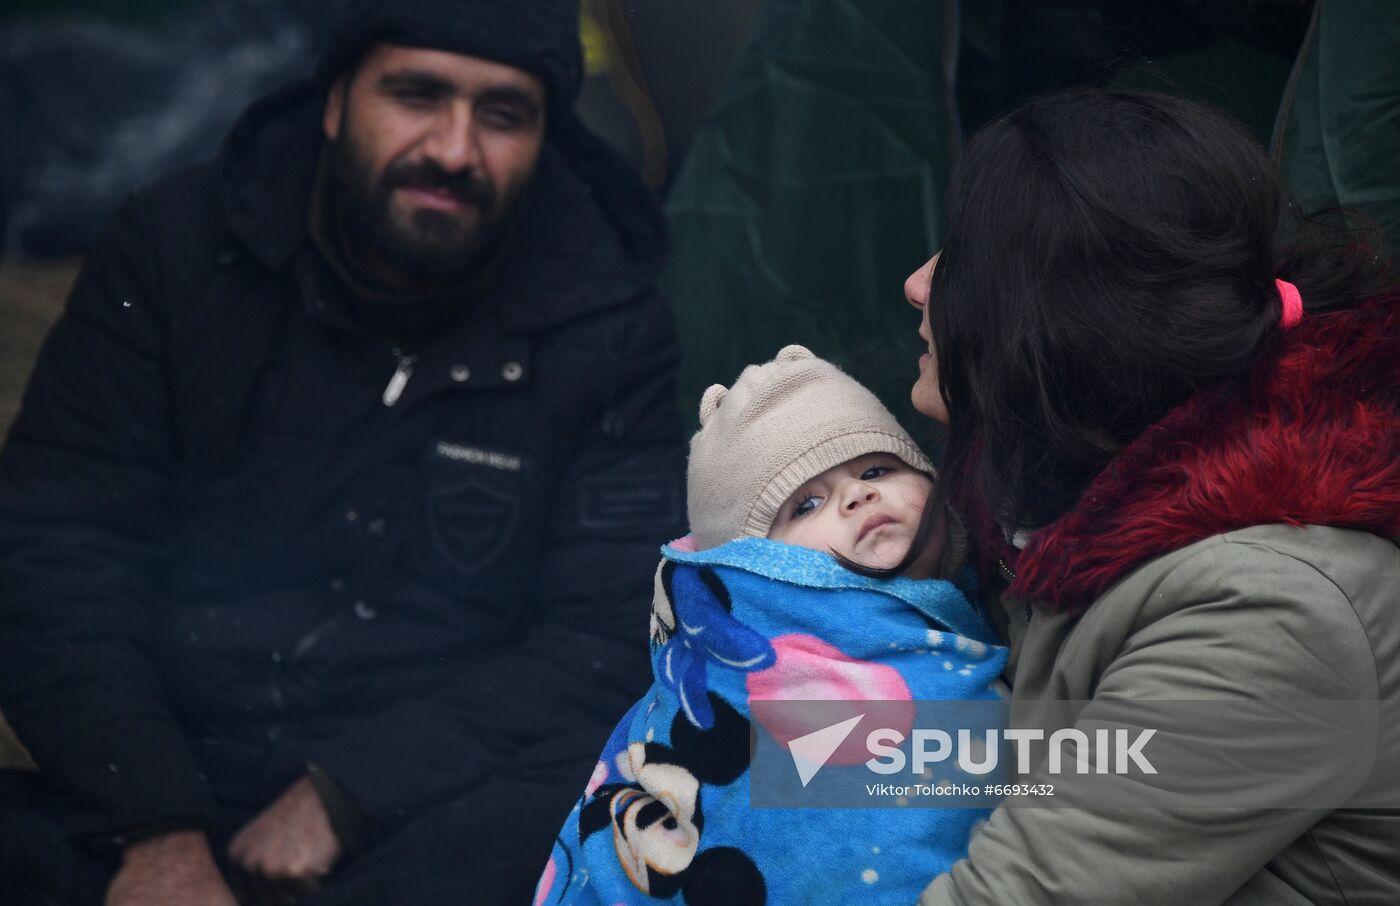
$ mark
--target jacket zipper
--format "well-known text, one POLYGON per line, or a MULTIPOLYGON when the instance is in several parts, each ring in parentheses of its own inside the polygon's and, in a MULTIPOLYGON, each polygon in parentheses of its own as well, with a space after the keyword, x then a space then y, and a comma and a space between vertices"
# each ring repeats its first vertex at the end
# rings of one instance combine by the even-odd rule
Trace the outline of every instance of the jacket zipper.
MULTIPOLYGON (((1004 558, 998 557, 997 564, 1003 576, 1008 583, 1014 583, 1016 579, 1016 574, 1006 562, 1004 558)), ((1031 603, 1026 602, 1024 612, 1024 618, 1026 623, 1030 623, 1033 615, 1033 609, 1031 603)))
POLYGON ((397 366, 384 389, 382 396, 383 405, 387 407, 393 407, 401 396, 413 373, 413 369, 418 357, 414 355, 406 355, 396 348, 392 351, 397 358, 397 366))

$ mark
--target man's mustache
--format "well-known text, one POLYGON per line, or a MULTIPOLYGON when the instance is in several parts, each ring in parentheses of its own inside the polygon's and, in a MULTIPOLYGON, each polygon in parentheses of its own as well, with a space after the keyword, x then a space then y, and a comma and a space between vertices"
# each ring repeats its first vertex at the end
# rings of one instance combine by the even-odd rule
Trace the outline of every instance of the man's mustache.
POLYGON ((455 173, 450 173, 434 162, 426 160, 396 164, 387 168, 382 178, 382 182, 386 189, 405 188, 433 189, 446 191, 463 203, 475 205, 487 211, 491 209, 495 196, 493 188, 488 181, 476 177, 473 170, 465 170, 455 173))

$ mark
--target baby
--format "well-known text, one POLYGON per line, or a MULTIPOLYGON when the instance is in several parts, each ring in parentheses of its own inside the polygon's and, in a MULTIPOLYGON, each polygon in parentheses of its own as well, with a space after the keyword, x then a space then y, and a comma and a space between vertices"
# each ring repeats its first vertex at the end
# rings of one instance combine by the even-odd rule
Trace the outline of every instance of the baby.
MULTIPOLYGON (((933 484, 929 476, 890 453, 871 453, 831 467, 808 481, 786 499, 766 536, 771 539, 810 549, 829 551, 846 561, 880 569, 892 569, 902 561, 916 537, 933 484)), ((941 519, 922 553, 902 574, 911 578, 931 578, 943 552, 941 519)))
MULTIPOLYGON (((930 463, 870 391, 801 346, 788 346, 771 362, 746 368, 731 388, 714 385, 704 394, 688 467, 689 536, 663 548, 651 616, 653 686, 615 729, 578 804, 568 818, 537 889, 535 905, 571 903, 778 903, 907 903, 963 853, 980 809, 754 808, 748 781, 751 730, 764 732, 782 746, 812 729, 773 702, 793 701, 906 703, 905 719, 912 720, 913 702, 924 700, 992 700, 1007 656, 980 615, 952 583, 933 579, 942 556, 941 526, 917 540, 932 485, 930 463), (888 569, 901 565, 916 539, 922 549, 898 578, 870 578, 841 564, 888 569)), ((869 754, 850 755, 842 746, 830 763, 861 764, 869 754)))

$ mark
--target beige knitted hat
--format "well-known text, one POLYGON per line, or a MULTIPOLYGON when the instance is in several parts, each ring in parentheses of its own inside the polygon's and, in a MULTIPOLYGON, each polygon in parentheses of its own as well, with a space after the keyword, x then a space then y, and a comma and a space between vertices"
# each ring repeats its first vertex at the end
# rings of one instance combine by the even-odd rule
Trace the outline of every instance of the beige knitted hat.
POLYGON ((771 362, 747 367, 730 388, 715 384, 704 393, 699 412, 701 427, 691 440, 688 470, 688 517, 697 547, 704 550, 744 536, 765 537, 785 500, 806 481, 834 466, 869 453, 889 453, 918 470, 932 472, 931 464, 891 414, 870 391, 835 366, 796 344, 783 348, 771 362))

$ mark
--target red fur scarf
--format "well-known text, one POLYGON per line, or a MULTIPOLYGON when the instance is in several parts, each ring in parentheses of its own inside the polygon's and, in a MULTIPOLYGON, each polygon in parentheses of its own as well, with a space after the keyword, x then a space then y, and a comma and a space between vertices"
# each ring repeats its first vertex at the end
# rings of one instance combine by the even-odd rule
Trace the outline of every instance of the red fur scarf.
POLYGON ((1323 525, 1358 529, 1394 539, 1400 532, 1400 294, 1381 296, 1355 309, 1311 315, 1285 333, 1275 350, 1258 361, 1245 378, 1201 393, 1181 405, 1123 449, 1082 495, 1074 509, 1038 532, 1018 558, 1010 594, 1073 612, 1086 608, 1120 577, 1144 561, 1217 534, 1259 524, 1323 525))

